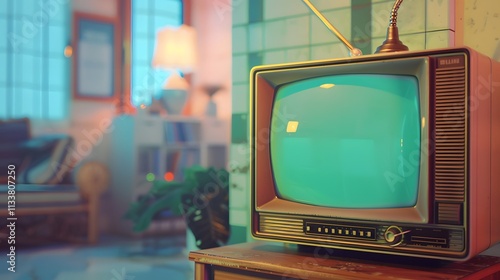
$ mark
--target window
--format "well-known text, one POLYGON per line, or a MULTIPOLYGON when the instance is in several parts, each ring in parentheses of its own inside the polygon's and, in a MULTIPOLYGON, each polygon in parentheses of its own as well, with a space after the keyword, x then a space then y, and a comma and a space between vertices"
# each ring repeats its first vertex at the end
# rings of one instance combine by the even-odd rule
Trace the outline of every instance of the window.
POLYGON ((0 1, 0 33, 8 36, 0 36, 0 118, 15 118, 26 117, 37 119, 59 120, 67 117, 69 100, 71 96, 69 86, 70 77, 69 58, 64 57, 64 49, 69 42, 70 34, 70 1, 62 1, 50 0, 46 1, 32 0, 24 0, 20 1, 0 1))
POLYGON ((168 72, 152 68, 151 63, 154 51, 156 32, 162 28, 169 26, 180 26, 183 21, 183 6, 181 0, 131 0, 131 65, 131 101, 132 105, 137 106, 144 104, 150 104, 152 99, 157 97, 163 85, 169 74, 168 72))

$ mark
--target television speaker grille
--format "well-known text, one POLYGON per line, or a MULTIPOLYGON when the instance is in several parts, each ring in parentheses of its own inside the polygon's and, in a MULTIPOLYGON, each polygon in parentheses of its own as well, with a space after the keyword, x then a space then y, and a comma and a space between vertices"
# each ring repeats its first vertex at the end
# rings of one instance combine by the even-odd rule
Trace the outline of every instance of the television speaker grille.
POLYGON ((467 97, 466 92, 466 72, 465 63, 454 67, 445 67, 436 69, 435 84, 435 132, 434 136, 435 154, 434 171, 435 185, 434 194, 437 205, 437 222, 448 224, 462 224, 462 216, 460 212, 465 199, 466 173, 466 101, 467 97), (458 211, 458 213, 449 213, 454 212, 458 211))

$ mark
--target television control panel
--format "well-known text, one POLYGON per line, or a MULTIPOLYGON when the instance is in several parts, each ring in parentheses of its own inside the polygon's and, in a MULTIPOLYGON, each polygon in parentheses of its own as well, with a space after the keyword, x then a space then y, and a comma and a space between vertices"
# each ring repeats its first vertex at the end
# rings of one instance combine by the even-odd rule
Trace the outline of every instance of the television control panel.
POLYGON ((334 240, 355 240, 382 245, 386 245, 390 246, 440 248, 455 251, 463 250, 464 244, 464 231, 460 228, 454 229, 446 228, 406 226, 394 225, 361 225, 353 223, 326 223, 322 221, 304 220, 303 225, 304 234, 311 236, 318 236, 334 240))
POLYGON ((376 233, 377 229, 374 227, 362 227, 350 225, 336 224, 327 224, 319 222, 305 222, 304 231, 307 234, 317 234, 325 236, 337 237, 352 238, 356 238, 368 240, 376 240, 376 233))

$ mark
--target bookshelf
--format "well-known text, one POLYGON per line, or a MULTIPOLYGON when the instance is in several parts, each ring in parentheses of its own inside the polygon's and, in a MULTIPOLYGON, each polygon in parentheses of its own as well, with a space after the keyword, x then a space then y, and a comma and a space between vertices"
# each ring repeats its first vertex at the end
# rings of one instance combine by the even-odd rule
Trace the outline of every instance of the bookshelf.
MULTIPOLYGON (((123 115, 114 119, 112 125, 110 154, 111 186, 111 228, 114 232, 133 236, 132 225, 130 221, 123 219, 124 214, 132 202, 149 191, 154 180, 163 179, 182 181, 184 177, 184 168, 194 165, 225 167, 228 155, 229 129, 227 122, 219 119, 211 119, 181 116, 156 116, 152 115, 140 116, 123 115)), ((178 232, 179 228, 178 221, 166 219, 153 222, 146 234, 167 234, 173 230, 178 232)))

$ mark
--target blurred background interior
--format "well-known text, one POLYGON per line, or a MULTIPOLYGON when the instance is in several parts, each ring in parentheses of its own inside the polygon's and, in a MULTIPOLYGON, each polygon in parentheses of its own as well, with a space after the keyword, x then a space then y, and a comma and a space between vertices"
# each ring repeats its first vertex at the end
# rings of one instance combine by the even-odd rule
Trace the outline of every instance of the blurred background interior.
MULTIPOLYGON (((248 113, 249 71, 254 65, 347 57, 348 51, 299 0, 19 0, 0 1, 0 48, 0 178, 2 205, 0 239, 3 261, 11 252, 9 240, 12 228, 7 228, 8 171, 13 169, 16 175, 15 239, 16 274, 8 272, 4 260, 0 273, 1 279, 132 279, 193 279, 192 264, 187 259, 187 251, 251 241, 249 229, 248 145, 247 124, 248 113)), ((467 45, 495 59, 500 60, 500 6, 493 0, 471 1, 458 0, 442 1, 406 1, 399 11, 399 27, 401 39, 411 50, 467 45)), ((318 0, 313 2, 336 27, 365 54, 372 54, 384 39, 388 16, 394 0, 318 0)), ((498 246, 486 253, 500 255, 498 246)))

